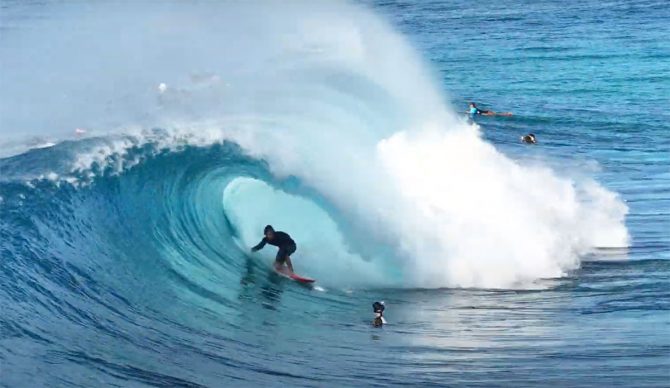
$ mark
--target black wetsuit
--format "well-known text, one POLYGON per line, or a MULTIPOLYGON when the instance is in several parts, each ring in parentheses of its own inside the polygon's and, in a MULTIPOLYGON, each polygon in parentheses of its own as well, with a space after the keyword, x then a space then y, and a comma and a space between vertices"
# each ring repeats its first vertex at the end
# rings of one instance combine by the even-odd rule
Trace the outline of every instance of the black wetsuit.
POLYGON ((253 251, 257 251, 263 248, 267 244, 277 246, 279 250, 276 257, 276 261, 280 263, 284 263, 287 257, 294 253, 297 248, 296 244, 292 238, 286 233, 279 231, 275 231, 273 240, 269 240, 264 237, 259 244, 252 248, 253 251))

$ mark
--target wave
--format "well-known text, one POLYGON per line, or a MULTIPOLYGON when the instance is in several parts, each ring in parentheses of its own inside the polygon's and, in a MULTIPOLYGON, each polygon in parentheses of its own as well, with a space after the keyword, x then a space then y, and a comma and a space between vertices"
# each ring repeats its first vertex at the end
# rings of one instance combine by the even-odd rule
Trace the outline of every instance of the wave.
POLYGON ((537 163, 518 163, 481 139, 478 127, 458 118, 447 104, 432 73, 407 42, 387 24, 362 6, 336 2, 293 2, 278 10, 264 3, 229 4, 167 2, 156 7, 138 3, 130 14, 115 4, 101 4, 85 9, 72 9, 31 30, 14 29, 7 33, 33 43, 10 58, 17 72, 2 93, 14 97, 3 109, 3 127, 26 131, 35 136, 61 137, 64 129, 85 128, 90 138, 75 139, 5 159, 1 161, 3 229, 10 236, 3 249, 13 251, 23 236, 31 236, 27 255, 48 240, 51 244, 39 251, 56 257, 94 257, 86 266, 104 269, 118 283, 129 277, 158 276, 155 268, 184 281, 188 289, 221 293, 220 284, 234 281, 249 260, 248 247, 256 243, 264 224, 271 223, 297 238, 296 268, 330 287, 473 287, 506 288, 533 287, 538 279, 563 276, 595 247, 626 247, 630 240, 623 221, 628 209, 619 197, 591 179, 570 177, 537 163), (40 114, 11 108, 27 104, 22 90, 40 90, 40 114), (48 50, 54 57, 48 65, 27 61, 33 50, 48 50), (73 61, 74 53, 94 49, 85 61, 73 61), (54 37, 47 49, 38 38, 51 31, 54 37), (47 89, 42 77, 59 74, 47 89), (123 21, 125 34, 112 34, 123 21))

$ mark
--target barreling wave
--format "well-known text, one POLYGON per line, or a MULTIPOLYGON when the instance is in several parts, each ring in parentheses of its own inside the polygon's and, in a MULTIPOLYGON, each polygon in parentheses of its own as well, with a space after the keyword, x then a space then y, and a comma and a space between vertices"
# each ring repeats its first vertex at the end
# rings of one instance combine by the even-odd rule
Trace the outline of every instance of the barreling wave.
MULTIPOLYGON (((220 290, 220 277, 233 281, 248 260, 247 247, 257 242, 262 226, 269 223, 292 234, 300 245, 295 262, 300 271, 331 287, 533 287, 537 279, 559 277, 579 266, 580 258, 596 247, 627 246, 629 238, 623 220, 628 209, 617 196, 589 178, 571 178, 538 163, 521 165, 480 138, 479 128, 464 121, 451 111, 427 67, 403 38, 368 10, 347 3, 297 2, 264 13, 265 3, 167 3, 171 6, 138 5, 130 14, 109 3, 72 11, 32 30, 8 30, 35 44, 11 57, 16 62, 33 50, 45 49, 37 38, 64 24, 79 26, 53 33, 51 65, 66 83, 43 88, 39 64, 30 64, 31 79, 21 70, 2 93, 15 93, 4 124, 13 128, 84 128, 98 137, 69 141, 2 160, 2 202, 3 249, 18 258, 24 254, 87 258, 86 268, 100 268, 87 276, 110 276, 115 283, 137 277, 158 276, 155 267, 183 280, 191 289, 220 290), (37 115, 11 109, 14 103, 25 104, 20 90, 41 90, 40 99, 48 102, 37 115), (72 52, 92 47, 102 51, 83 62, 72 61, 72 52), (115 30, 122 19, 127 39, 103 31, 115 30), (81 34, 94 27, 96 34, 81 34)), ((36 134, 61 138, 57 129, 36 134)))

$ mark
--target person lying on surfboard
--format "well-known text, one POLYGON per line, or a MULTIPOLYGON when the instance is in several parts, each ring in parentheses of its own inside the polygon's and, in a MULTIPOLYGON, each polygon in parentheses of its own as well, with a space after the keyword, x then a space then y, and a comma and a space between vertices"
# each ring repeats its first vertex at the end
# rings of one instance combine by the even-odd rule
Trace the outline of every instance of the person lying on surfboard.
POLYGON ((287 233, 279 231, 275 231, 271 225, 267 225, 264 229, 264 237, 259 244, 250 249, 253 253, 261 249, 267 244, 275 246, 279 248, 274 265, 276 271, 282 272, 282 268, 286 263, 290 275, 294 274, 294 272, 290 256, 292 254, 296 251, 297 247, 295 242, 287 233))
POLYGON ((473 117, 476 115, 493 116, 512 116, 512 112, 499 112, 499 113, 487 110, 482 110, 477 107, 475 102, 471 102, 470 101, 468 114, 473 117))

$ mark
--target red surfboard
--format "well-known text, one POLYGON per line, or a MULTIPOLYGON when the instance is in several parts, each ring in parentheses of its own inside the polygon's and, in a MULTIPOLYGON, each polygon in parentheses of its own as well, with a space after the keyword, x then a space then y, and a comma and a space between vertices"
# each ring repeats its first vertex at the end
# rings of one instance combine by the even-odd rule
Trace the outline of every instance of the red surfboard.
POLYGON ((307 284, 315 282, 315 279, 308 278, 299 276, 300 275, 293 274, 289 276, 292 280, 294 280, 298 282, 307 284))
POLYGON ((288 278, 301 283, 307 284, 315 282, 315 279, 308 278, 300 276, 294 273, 295 274, 288 274, 287 272, 276 270, 277 273, 288 278))

